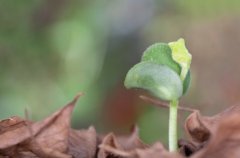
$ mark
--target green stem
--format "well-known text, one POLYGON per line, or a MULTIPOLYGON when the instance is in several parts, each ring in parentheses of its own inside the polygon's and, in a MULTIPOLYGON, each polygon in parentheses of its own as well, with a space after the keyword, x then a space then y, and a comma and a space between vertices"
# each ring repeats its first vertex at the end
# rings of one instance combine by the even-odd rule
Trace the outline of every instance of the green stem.
POLYGON ((170 108, 169 125, 169 151, 172 152, 176 151, 177 149, 177 116, 178 100, 172 100, 170 103, 170 108))

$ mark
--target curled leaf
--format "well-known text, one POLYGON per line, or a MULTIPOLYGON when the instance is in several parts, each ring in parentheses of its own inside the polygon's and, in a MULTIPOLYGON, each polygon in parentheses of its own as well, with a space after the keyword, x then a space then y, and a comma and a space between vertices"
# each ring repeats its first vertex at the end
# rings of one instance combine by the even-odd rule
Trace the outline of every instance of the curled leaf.
POLYGON ((148 145, 144 144, 140 139, 138 135, 138 128, 135 126, 131 134, 126 136, 116 136, 115 134, 111 133, 105 136, 99 146, 98 158, 105 158, 118 157, 122 158, 123 157, 125 158, 130 157, 128 158, 132 157, 132 152, 133 152, 137 149, 144 149, 148 147, 148 145))
POLYGON ((203 116, 198 112, 200 111, 195 111, 186 119, 185 124, 185 130, 188 135, 192 140, 193 142, 202 143, 209 140, 209 137, 210 139, 212 128, 208 126, 211 125, 211 121, 207 119, 208 118, 203 116))
POLYGON ((171 69, 164 65, 157 64, 150 62, 142 62, 138 64, 137 64, 129 70, 125 79, 125 87, 130 88, 141 88, 149 91, 154 95, 160 99, 169 101, 172 100, 177 99, 182 96, 183 89, 182 82, 177 73, 171 69))
POLYGON ((232 113, 231 115, 227 115, 227 117, 220 117, 219 120, 218 124, 216 125, 216 129, 212 135, 212 136, 207 145, 201 150, 192 156, 191 158, 230 158, 228 157, 235 158, 239 158, 240 156, 240 121, 239 110, 238 113, 232 113))
POLYGON ((240 106, 233 106, 227 109, 222 112, 210 117, 208 116, 202 116, 200 112, 198 111, 196 111, 189 115, 185 122, 185 130, 188 135, 194 143, 203 143, 209 140, 209 139, 213 134, 216 130, 216 128, 221 121, 228 118, 230 116, 235 114, 239 114, 240 108, 240 106))

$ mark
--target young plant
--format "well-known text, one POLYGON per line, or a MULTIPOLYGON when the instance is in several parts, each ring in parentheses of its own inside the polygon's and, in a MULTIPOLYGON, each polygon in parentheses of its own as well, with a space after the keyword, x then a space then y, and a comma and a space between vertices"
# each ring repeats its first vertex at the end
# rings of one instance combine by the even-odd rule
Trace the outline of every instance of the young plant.
POLYGON ((169 151, 177 151, 177 115, 178 101, 180 97, 184 95, 187 91, 189 86, 190 80, 190 65, 192 57, 189 53, 185 46, 184 38, 179 40, 175 42, 165 43, 157 43, 151 46, 145 50, 142 57, 140 62, 132 67, 128 72, 126 76, 124 84, 126 88, 141 88, 146 90, 150 92, 158 98, 166 101, 170 101, 169 129, 169 151))

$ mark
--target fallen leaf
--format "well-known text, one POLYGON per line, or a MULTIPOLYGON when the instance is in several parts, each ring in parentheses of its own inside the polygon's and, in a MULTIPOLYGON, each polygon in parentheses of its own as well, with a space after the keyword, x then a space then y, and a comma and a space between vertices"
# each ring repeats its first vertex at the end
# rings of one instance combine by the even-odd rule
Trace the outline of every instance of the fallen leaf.
POLYGON ((12 124, 11 120, 6 121, 6 120, 0 122, 0 124, 5 124, 10 121, 9 126, 6 126, 5 130, 0 135, 0 141, 1 139, 0 148, 0 154, 4 156, 8 156, 23 155, 22 157, 30 157, 30 155, 34 155, 34 157, 45 157, 68 158, 72 156, 66 154, 68 147, 68 140, 70 128, 70 120, 73 108, 76 102, 81 95, 80 94, 75 97, 73 101, 60 110, 56 112, 42 121, 34 123, 25 121, 19 127, 18 123, 23 121, 19 119, 12 124), (17 127, 14 126, 18 125, 17 127))
POLYGON ((143 149, 147 147, 147 145, 142 142, 139 138, 138 133, 138 128, 136 127, 134 127, 133 131, 130 136, 119 136, 117 137, 112 133, 109 134, 104 137, 102 142, 99 146, 98 158, 113 158, 117 156, 118 157, 126 157, 130 156, 132 151, 135 149, 143 149))
POLYGON ((131 158, 183 158, 180 154, 176 153, 172 153, 166 150, 162 144, 158 142, 156 143, 152 146, 148 148, 144 149, 136 149, 135 153, 132 155, 135 155, 131 158))
MULTIPOLYGON (((193 142, 200 143, 202 143, 208 140, 211 134, 211 129, 214 128, 214 125, 210 126, 208 125, 211 124, 211 119, 205 119, 208 117, 204 117, 198 112, 200 111, 195 111, 186 119, 185 124, 185 130, 187 134, 193 142)), ((214 118, 215 117, 211 118, 214 119, 214 118)))
MULTIPOLYGON (((186 120, 185 123, 185 129, 186 133, 189 137, 188 145, 185 144, 185 149, 181 149, 184 150, 192 150, 191 152, 193 153, 199 150, 204 147, 208 144, 208 142, 215 133, 219 124, 224 120, 229 118, 231 116, 240 113, 240 106, 233 106, 227 109, 222 112, 210 117, 206 116, 202 116, 199 111, 196 111, 191 114, 190 115, 186 120), (191 149, 189 148, 191 148, 190 146, 195 147, 191 149)), ((186 151, 185 153, 185 156, 190 156, 191 155, 189 152, 189 155, 186 155, 186 151)))
POLYGON ((239 158, 240 156, 240 118, 239 111, 237 110, 238 113, 235 113, 236 111, 232 114, 227 117, 223 117, 220 119, 215 131, 209 141, 207 145, 201 150, 192 156, 191 158, 239 158))
MULTIPOLYGON (((145 148, 136 148, 130 151, 122 150, 117 149, 110 146, 103 146, 103 148, 108 152, 112 154, 107 155, 107 158, 149 158, 183 158, 180 154, 176 153, 172 153, 166 150, 161 143, 158 142, 153 145, 145 148)), ((100 158, 102 157, 97 157, 100 158)))
POLYGON ((75 158, 94 158, 96 154, 97 150, 97 136, 96 131, 94 127, 91 127, 87 130, 74 130, 72 129, 69 134, 68 143, 68 154, 73 156, 75 158))
POLYGON ((6 132, 6 131, 10 131, 20 127, 26 125, 26 123, 27 121, 17 116, 14 116, 7 119, 3 120, 0 121, 0 134, 6 132))
POLYGON ((195 144, 187 140, 181 139, 179 139, 178 142, 179 149, 178 150, 180 154, 185 156, 188 157, 192 155, 194 153, 199 150, 203 147, 203 144, 195 144))
POLYGON ((27 123, 27 121, 17 121, 16 124, 12 124, 8 126, 6 124, 10 119, 6 119, 8 120, 3 120, 2 123, 3 123, 5 127, 1 129, 0 139, 1 141, 0 146, 0 150, 11 147, 12 146, 24 141, 30 137, 31 136, 29 132, 29 130, 27 124, 31 124, 32 123, 27 123))
POLYGON ((233 106, 229 108, 220 113, 217 114, 211 117, 206 116, 202 116, 199 111, 196 111, 191 114, 190 115, 186 120, 185 123, 185 130, 186 132, 194 142, 196 142, 201 143, 206 141, 209 140, 209 139, 219 122, 222 118, 226 118, 230 116, 235 113, 240 113, 240 106, 233 106))

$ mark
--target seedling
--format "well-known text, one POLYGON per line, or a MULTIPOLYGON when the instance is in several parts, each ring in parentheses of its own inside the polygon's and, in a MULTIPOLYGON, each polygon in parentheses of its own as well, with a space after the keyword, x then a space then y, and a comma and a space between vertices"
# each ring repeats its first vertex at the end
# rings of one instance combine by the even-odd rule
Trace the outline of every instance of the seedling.
POLYGON ((189 86, 190 80, 190 66, 192 57, 189 53, 185 46, 184 39, 180 39, 176 42, 164 43, 157 43, 151 46, 145 50, 142 57, 140 62, 132 67, 128 72, 126 76, 124 84, 126 88, 140 88, 144 89, 148 91, 158 98, 170 102, 169 121, 169 151, 177 151, 177 115, 178 101, 180 97, 184 95, 187 91, 189 86))

